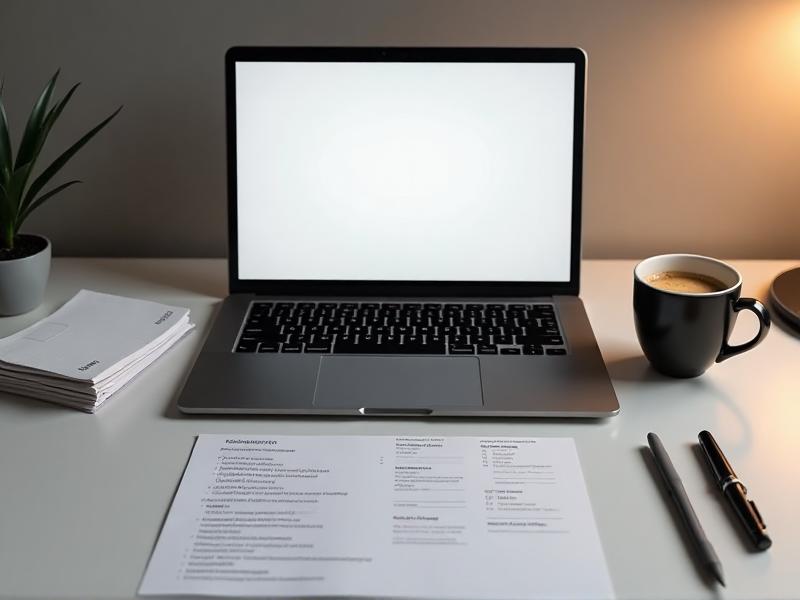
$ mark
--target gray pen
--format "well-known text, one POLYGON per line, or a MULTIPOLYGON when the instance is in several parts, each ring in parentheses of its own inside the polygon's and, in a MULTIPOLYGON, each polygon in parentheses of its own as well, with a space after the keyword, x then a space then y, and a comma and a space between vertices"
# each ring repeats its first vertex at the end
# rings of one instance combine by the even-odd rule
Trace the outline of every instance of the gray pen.
POLYGON ((722 566, 716 553, 707 538, 691 505, 681 480, 674 467, 659 437, 654 433, 648 433, 647 438, 649 446, 654 456, 656 465, 679 512, 698 553, 704 567, 724 586, 722 566))

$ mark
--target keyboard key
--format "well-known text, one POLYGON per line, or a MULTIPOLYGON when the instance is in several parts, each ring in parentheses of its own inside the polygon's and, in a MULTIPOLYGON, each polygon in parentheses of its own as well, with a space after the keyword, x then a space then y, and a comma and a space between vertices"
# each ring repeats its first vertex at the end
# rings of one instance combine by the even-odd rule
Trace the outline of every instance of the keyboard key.
POLYGON ((475 354, 474 347, 472 344, 451 344, 449 347, 449 352, 451 355, 458 354, 456 355, 467 354, 475 354))
POLYGON ((420 353, 425 354, 431 354, 444 355, 446 352, 446 347, 444 343, 431 343, 427 344, 423 344, 419 347, 420 353))
POLYGON ((358 345, 356 344, 337 341, 333 347, 333 354, 360 354, 369 353, 372 348, 365 345, 358 345))
POLYGON ((554 314, 554 308, 550 305, 533 305, 530 310, 531 314, 537 316, 545 316, 552 317, 554 314))
POLYGON ((521 353, 521 349, 519 348, 507 347, 500 349, 500 354, 505 355, 520 355, 521 353))
POLYGON ((496 355, 498 353, 498 349, 496 345, 490 344, 482 344, 478 345, 477 354, 492 354, 496 355))
POLYGON ((522 345, 534 345, 538 346, 557 345, 563 345, 565 340, 560 336, 544 336, 534 335, 532 336, 516 336, 516 343, 522 345))
POLYGON ((264 328, 256 328, 259 330, 253 331, 246 329, 241 339, 253 338, 259 341, 281 341, 282 336, 279 328, 273 327, 266 327, 264 328))
POLYGON ((258 347, 258 353, 273 353, 278 351, 279 347, 279 343, 261 343, 258 347))
POLYGON ((446 354, 446 345, 442 343, 440 344, 403 345, 399 346, 402 354, 413 354, 442 355, 446 354))
POLYGON ((302 350, 302 344, 293 342, 288 342, 283 344, 281 351, 283 353, 300 353, 302 350))
POLYGON ((259 343, 255 340, 240 340, 240 341, 236 348, 236 352, 243 353, 251 352, 255 352, 259 343))
POLYGON ((564 348, 548 348, 546 351, 547 355, 566 355, 566 349, 564 348))
POLYGON ((523 353, 527 355, 544 355, 544 348, 540 346, 528 345, 523 346, 523 353))
POLYGON ((329 344, 312 342, 306 344, 305 351, 308 353, 331 353, 331 345, 329 344))
POLYGON ((243 332, 243 336, 254 336, 261 335, 266 330, 262 327, 246 327, 243 332))

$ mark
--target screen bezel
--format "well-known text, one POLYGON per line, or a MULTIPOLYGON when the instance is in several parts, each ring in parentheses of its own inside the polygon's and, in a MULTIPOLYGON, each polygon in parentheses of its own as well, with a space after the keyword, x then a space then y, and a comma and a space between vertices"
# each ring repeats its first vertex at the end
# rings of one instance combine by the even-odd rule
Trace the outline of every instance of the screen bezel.
POLYGON ((268 295, 336 296, 433 296, 437 297, 468 296, 508 297, 554 295, 578 295, 579 289, 581 246, 581 215, 586 57, 582 50, 575 48, 494 48, 320 47, 232 47, 225 54, 229 260, 229 293, 252 293, 268 295), (569 282, 426 281, 340 280, 264 280, 240 279, 238 271, 238 217, 236 138, 236 67, 237 62, 429 62, 572 63, 575 67, 574 99, 571 242, 569 282))

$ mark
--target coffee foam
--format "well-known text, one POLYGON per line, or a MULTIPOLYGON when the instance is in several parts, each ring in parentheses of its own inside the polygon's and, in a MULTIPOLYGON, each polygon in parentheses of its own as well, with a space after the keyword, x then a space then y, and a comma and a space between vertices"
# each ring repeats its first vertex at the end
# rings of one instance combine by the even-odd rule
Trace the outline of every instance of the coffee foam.
POLYGON ((679 293, 713 293, 725 290, 727 287, 724 283, 712 277, 702 274, 680 271, 661 271, 648 276, 644 279, 648 284, 657 289, 679 293))

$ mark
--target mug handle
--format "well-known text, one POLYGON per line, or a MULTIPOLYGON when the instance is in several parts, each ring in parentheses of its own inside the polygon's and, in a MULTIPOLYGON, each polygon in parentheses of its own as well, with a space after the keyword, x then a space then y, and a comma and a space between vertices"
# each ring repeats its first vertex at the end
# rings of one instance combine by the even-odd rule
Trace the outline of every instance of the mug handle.
POLYGON ((763 304, 757 300, 752 298, 740 298, 733 304, 733 311, 737 313, 744 309, 752 311, 758 317, 759 323, 759 330, 755 337, 748 342, 738 345, 731 346, 725 341, 719 354, 715 362, 719 363, 731 357, 747 351, 753 348, 763 341, 769 330, 771 321, 769 314, 763 304))

